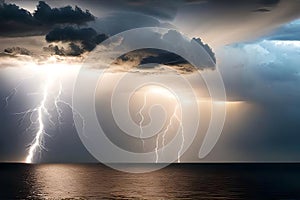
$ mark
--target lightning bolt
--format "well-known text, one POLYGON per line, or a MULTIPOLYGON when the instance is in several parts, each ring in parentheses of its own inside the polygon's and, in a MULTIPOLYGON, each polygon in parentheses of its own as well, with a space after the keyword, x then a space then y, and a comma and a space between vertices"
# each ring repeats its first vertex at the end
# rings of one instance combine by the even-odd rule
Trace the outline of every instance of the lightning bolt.
MULTIPOLYGON (((157 134, 155 146, 155 163, 158 163, 159 155, 158 156, 159 143, 160 135, 162 136, 162 145, 164 148, 165 144, 165 138, 172 125, 174 120, 178 121, 179 125, 179 129, 181 133, 182 142, 179 150, 177 153, 177 162, 180 163, 180 155, 184 145, 185 138, 184 138, 182 122, 180 118, 179 118, 177 114, 178 108, 178 103, 175 108, 173 113, 169 119, 168 125, 166 127, 164 131, 160 134, 158 134, 157 134)), ((138 113, 138 114, 141 118, 140 123, 139 121, 140 133, 140 138, 142 137, 143 133, 143 129, 142 125, 144 121, 143 110, 145 109, 147 101, 147 97, 148 93, 145 93, 143 99, 143 104, 138 113)), ((144 141, 142 138, 143 147, 144 149, 144 141)))
MULTIPOLYGON (((37 150, 37 149, 41 149, 43 146, 42 142, 43 140, 44 135, 46 134, 44 122, 43 117, 44 113, 49 114, 46 104, 48 97, 49 93, 48 91, 50 87, 53 83, 53 80, 49 78, 47 80, 43 90, 43 97, 40 104, 36 109, 36 110, 38 114, 38 123, 39 125, 38 130, 35 135, 32 145, 30 146, 28 154, 26 158, 26 163, 32 163, 33 161, 34 155, 37 150)), ((61 92, 60 90, 59 95, 61 92)))
MULTIPOLYGON (((177 162, 180 163, 180 155, 183 148, 185 138, 184 137, 183 131, 182 120, 178 117, 177 113, 179 105, 177 104, 172 115, 169 120, 169 122, 165 130, 163 131, 162 136, 162 146, 165 146, 165 139, 166 135, 168 132, 173 123, 174 119, 179 123, 179 129, 181 133, 181 136, 182 140, 180 148, 177 154, 177 162)), ((157 141, 156 152, 158 148, 158 140, 157 138, 157 141)), ((157 164, 158 159, 157 157, 156 162, 157 164)))
MULTIPOLYGON (((63 93, 63 86, 61 81, 61 77, 57 74, 49 73, 46 78, 41 92, 36 94, 41 94, 41 100, 37 106, 22 112, 14 113, 16 115, 21 115, 19 122, 21 125, 25 120, 25 119, 29 118, 30 123, 27 127, 24 132, 33 131, 34 133, 34 137, 32 141, 28 146, 28 152, 24 162, 29 163, 33 163, 35 159, 37 153, 39 153, 43 150, 47 150, 44 144, 44 140, 45 136, 51 137, 46 130, 46 123, 48 122, 54 127, 56 123, 52 120, 57 116, 55 121, 57 121, 61 126, 63 117, 63 111, 61 105, 64 105, 71 109, 75 115, 79 117, 82 121, 82 128, 84 131, 85 122, 81 115, 75 110, 73 108, 71 104, 63 100, 61 97, 63 93), (50 101, 53 108, 49 107, 50 101)), ((12 89, 8 95, 4 99, 5 104, 4 107, 5 109, 8 105, 10 100, 17 94, 18 90, 25 80, 30 78, 26 78, 21 81, 16 87, 12 89)), ((35 76, 31 76, 31 78, 35 76)), ((73 124, 74 127, 74 121, 73 124)))
POLYGON ((185 140, 183 129, 182 121, 178 116, 176 110, 177 112, 178 105, 176 105, 176 107, 175 111, 173 115, 175 117, 179 124, 179 129, 181 133, 181 145, 179 150, 177 154, 177 161, 178 163, 182 162, 180 160, 180 155, 183 149, 185 140))
POLYGON ((140 137, 142 141, 142 144, 144 150, 144 145, 145 141, 142 139, 143 133, 143 129, 142 125, 144 121, 145 117, 144 119, 143 113, 142 113, 146 105, 147 101, 147 92, 144 96, 143 100, 143 104, 138 113, 138 114, 141 118, 140 122, 139 123, 140 133, 140 137))

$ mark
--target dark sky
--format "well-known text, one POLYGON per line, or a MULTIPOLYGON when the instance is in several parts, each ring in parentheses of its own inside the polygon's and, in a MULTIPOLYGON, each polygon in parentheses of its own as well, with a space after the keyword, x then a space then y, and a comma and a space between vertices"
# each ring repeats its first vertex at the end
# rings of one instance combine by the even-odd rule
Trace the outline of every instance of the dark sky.
MULTIPOLYGON (((35 130, 25 131, 30 122, 28 118, 22 121, 22 116, 14 114, 38 105, 40 99, 33 96, 42 86, 42 78, 30 71, 26 72, 20 69, 30 63, 41 65, 53 62, 51 59, 54 55, 57 61, 79 66, 95 47, 108 38, 123 31, 141 27, 160 27, 176 29, 172 34, 185 35, 196 40, 207 51, 214 65, 201 67, 199 69, 214 68, 216 64, 223 75, 228 101, 240 101, 245 103, 237 107, 229 107, 223 133, 217 145, 204 161, 299 161, 300 145, 300 100, 300 70, 299 66, 300 50, 300 1, 261 0, 249 1, 226 0, 146 1, 142 0, 114 1, 81 1, 77 0, 59 1, 14 1, 0 3, 0 96, 1 100, 0 125, 0 161, 24 161, 35 130), (10 103, 6 106, 6 96, 14 93, 8 99, 10 103), (17 85, 17 93, 13 90, 17 85)), ((58 126, 46 125, 47 133, 51 136, 46 136, 39 162, 91 162, 95 161, 82 144, 72 122, 72 113, 68 106, 62 104, 63 116, 62 123, 58 126)), ((156 50, 144 50, 134 54, 125 55, 118 60, 122 63, 137 59, 139 65, 147 61, 170 65, 180 74, 189 73, 186 61, 176 55, 156 50)), ((199 132, 199 137, 184 155, 182 160, 196 162, 200 161, 197 155, 202 137, 199 132)), ((71 103, 72 84, 67 82, 64 100, 71 103)))

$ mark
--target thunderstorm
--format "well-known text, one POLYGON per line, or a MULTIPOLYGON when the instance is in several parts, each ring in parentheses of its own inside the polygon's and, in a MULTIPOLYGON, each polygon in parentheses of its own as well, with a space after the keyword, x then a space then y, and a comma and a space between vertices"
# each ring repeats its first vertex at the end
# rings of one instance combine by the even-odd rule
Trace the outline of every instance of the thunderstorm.
POLYGON ((84 127, 84 121, 81 117, 79 113, 74 110, 71 104, 66 101, 62 99, 63 90, 63 86, 62 82, 66 71, 70 72, 71 69, 73 73, 77 70, 76 67, 72 68, 72 69, 66 65, 62 64, 56 64, 54 65, 36 66, 28 68, 28 70, 33 70, 37 71, 32 76, 22 79, 9 93, 4 99, 4 109, 9 105, 9 101, 17 94, 21 85, 26 84, 26 80, 34 79, 41 75, 41 76, 45 76, 41 85, 41 91, 38 91, 34 94, 39 94, 41 97, 38 105, 21 112, 14 113, 14 115, 21 116, 21 124, 26 120, 24 119, 29 119, 30 123, 26 128, 24 132, 29 132, 30 130, 33 134, 33 140, 29 143, 27 155, 25 159, 25 163, 33 163, 37 162, 37 157, 43 150, 47 150, 44 139, 45 139, 45 136, 51 137, 47 132, 47 127, 46 123, 50 123, 50 125, 55 126, 56 123, 61 124, 63 111, 62 108, 63 105, 68 107, 82 119, 84 127), (57 120, 53 120, 54 117, 57 120))

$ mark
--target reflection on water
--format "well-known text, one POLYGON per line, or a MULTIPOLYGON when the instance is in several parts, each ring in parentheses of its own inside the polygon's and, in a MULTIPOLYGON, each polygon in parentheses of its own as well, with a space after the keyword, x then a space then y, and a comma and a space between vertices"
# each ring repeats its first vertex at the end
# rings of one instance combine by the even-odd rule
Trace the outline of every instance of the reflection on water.
POLYGON ((98 164, 82 165, 60 164, 27 165, 15 164, 1 164, 0 167, 1 186, 0 191, 0 199, 9 199, 13 198, 30 199, 62 199, 66 198, 83 199, 225 199, 242 199, 246 198, 255 199, 260 198, 287 199, 296 199, 300 198, 300 165, 277 164, 269 165, 256 164, 230 165, 192 165, 188 164, 180 165, 172 165, 159 171, 143 174, 132 174, 120 172, 113 170, 98 164))

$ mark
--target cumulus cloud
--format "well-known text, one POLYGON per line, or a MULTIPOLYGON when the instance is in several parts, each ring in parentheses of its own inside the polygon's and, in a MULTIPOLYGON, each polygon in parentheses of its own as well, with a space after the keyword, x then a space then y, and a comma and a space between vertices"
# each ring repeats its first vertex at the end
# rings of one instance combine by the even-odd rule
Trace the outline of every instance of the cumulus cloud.
POLYGON ((210 69, 215 69, 216 59, 212 49, 208 45, 203 43, 199 38, 194 38, 190 40, 184 37, 177 30, 169 30, 168 32, 160 34, 160 33, 149 31, 142 31, 134 34, 130 34, 123 37, 121 43, 114 47, 116 51, 121 48, 135 47, 137 38, 139 38, 149 43, 156 44, 161 47, 157 49, 149 48, 143 48, 128 52, 118 58, 114 63, 115 66, 121 68, 121 70, 132 69, 148 70, 153 69, 158 69, 164 65, 170 67, 179 73, 191 73, 197 70, 210 69), (177 52, 169 51, 165 49, 176 49, 177 52), (184 54, 184 58, 180 56, 184 54))
POLYGON ((161 65, 165 65, 171 67, 177 71, 183 73, 190 73, 195 71, 196 69, 190 64, 185 59, 178 55, 164 50, 157 49, 153 49, 149 48, 150 49, 141 49, 130 52, 123 55, 117 59, 114 63, 114 64, 125 67, 125 69, 127 65, 129 69, 132 68, 138 68, 142 70, 147 70, 157 68, 155 69, 159 69, 161 65))
POLYGON ((43 32, 43 28, 44 30, 46 28, 41 24, 32 16, 30 12, 17 6, 14 4, 7 4, 3 3, 5 4, 0 5, 0 25, 1 29, 0 36, 15 35, 23 34, 25 33, 30 35, 36 33, 38 27, 40 29, 39 32, 43 32))
POLYGON ((39 21, 45 24, 51 24, 49 25, 58 24, 76 24, 78 25, 83 24, 90 21, 92 21, 96 18, 88 11, 89 10, 83 11, 77 6, 76 5, 74 9, 70 6, 68 6, 60 8, 51 8, 49 5, 42 1, 41 0, 37 6, 37 10, 34 12, 33 17, 39 21))
POLYGON ((215 54, 212 50, 210 46, 207 44, 203 43, 201 39, 199 38, 193 38, 194 42, 195 41, 203 47, 209 55, 214 62, 216 63, 216 59, 215 54))
POLYGON ((28 49, 20 47, 10 47, 12 48, 8 48, 4 49, 4 52, 8 54, 15 55, 30 55, 32 54, 28 49))
POLYGON ((46 36, 46 41, 49 42, 56 42, 60 41, 64 42, 75 41, 79 41, 88 40, 97 36, 97 33, 94 29, 90 28, 86 28, 78 29, 71 27, 65 27, 63 28, 56 28, 48 33, 46 36))
POLYGON ((227 46, 217 52, 218 58, 220 62, 220 67, 223 72, 223 76, 228 89, 227 95, 236 97, 243 100, 248 100, 252 102, 266 102, 268 103, 278 101, 284 103, 288 97, 290 102, 300 99, 298 86, 300 83, 300 71, 299 67, 300 46, 292 42, 280 41, 282 42, 265 40, 251 43, 243 43, 227 46), (292 98, 292 96, 299 96, 296 98, 292 98))
POLYGON ((7 3, 0 4, 0 23, 1 29, 0 36, 18 36, 39 35, 43 35, 55 25, 62 24, 73 24, 80 25, 95 19, 93 15, 88 11, 82 11, 77 5, 74 9, 70 6, 59 8, 51 8, 49 5, 42 1, 40 1, 33 15, 28 11, 14 4, 5 4, 7 3))
POLYGON ((49 52, 53 55, 66 56, 79 56, 84 53, 84 51, 80 46, 76 44, 71 42, 68 46, 68 48, 60 47, 56 45, 50 45, 47 47, 43 47, 44 51, 49 52))
POLYGON ((53 53, 57 55, 72 56, 78 56, 85 52, 90 51, 91 51, 99 44, 103 41, 108 38, 108 36, 104 34, 98 34, 94 29, 90 28, 84 28, 80 29, 69 26, 68 27, 60 28, 56 28, 48 33, 46 36, 46 41, 49 42, 56 42, 69 43, 69 47, 67 50, 62 47, 58 47, 57 45, 51 45, 48 47, 44 48, 44 50, 53 52, 53 53))

